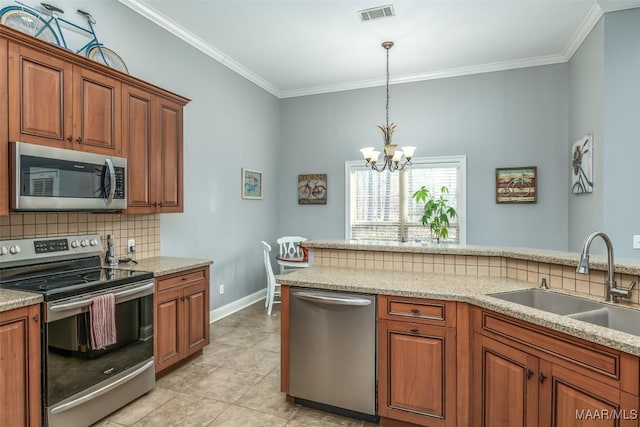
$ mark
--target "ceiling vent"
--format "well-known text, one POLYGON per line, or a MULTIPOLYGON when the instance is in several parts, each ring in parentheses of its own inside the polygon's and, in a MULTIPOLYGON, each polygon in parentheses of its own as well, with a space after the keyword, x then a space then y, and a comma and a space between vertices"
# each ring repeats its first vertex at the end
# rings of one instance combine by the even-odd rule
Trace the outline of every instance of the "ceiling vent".
POLYGON ((358 11, 359 16, 363 22, 384 18, 388 17, 395 16, 395 13, 392 5, 384 5, 386 6, 381 6, 364 10, 358 11))

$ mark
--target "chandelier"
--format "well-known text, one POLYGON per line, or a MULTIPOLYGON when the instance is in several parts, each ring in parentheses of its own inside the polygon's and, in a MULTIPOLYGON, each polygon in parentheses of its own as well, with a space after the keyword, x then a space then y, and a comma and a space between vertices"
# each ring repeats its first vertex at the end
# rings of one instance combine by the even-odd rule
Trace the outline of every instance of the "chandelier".
POLYGON ((379 125, 376 127, 382 131, 384 143, 383 152, 383 162, 379 163, 379 155, 382 153, 373 147, 365 147, 360 150, 366 162, 367 166, 376 171, 381 172, 388 169, 391 172, 404 169, 411 161, 416 147, 412 146, 405 146, 397 150, 397 144, 392 144, 391 139, 392 135, 396 128, 395 123, 389 123, 389 49, 395 45, 392 41, 382 42, 382 46, 386 51, 386 121, 385 125, 379 125))

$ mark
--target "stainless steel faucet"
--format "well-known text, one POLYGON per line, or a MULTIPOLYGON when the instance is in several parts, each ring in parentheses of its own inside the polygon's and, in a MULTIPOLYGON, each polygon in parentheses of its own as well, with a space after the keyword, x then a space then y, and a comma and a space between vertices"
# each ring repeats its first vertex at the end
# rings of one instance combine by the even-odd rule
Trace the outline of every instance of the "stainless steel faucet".
POLYGON ((607 282, 605 285, 607 302, 615 302, 617 298, 629 298, 632 290, 636 285, 635 281, 630 284, 629 288, 625 289, 616 287, 616 283, 614 277, 614 272, 615 268, 614 261, 613 246, 609 237, 603 231, 598 231, 590 234, 584 242, 580 259, 576 272, 580 274, 589 275, 589 249, 592 242, 595 237, 601 237, 605 243, 607 249, 608 265, 608 271, 607 282))

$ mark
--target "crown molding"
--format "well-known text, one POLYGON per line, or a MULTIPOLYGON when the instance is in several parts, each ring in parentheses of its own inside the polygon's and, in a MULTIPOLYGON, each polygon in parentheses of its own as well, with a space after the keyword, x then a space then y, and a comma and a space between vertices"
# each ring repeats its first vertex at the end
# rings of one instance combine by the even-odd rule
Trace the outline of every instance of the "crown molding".
MULTIPOLYGON (((169 18, 165 16, 141 0, 117 0, 122 4, 158 25, 230 69, 278 98, 290 98, 382 86, 386 84, 386 79, 379 79, 351 82, 289 90, 282 90, 248 69, 169 18)), ((596 1, 572 37, 564 51, 559 54, 530 58, 454 68, 424 73, 401 76, 390 79, 390 84, 397 84, 454 77, 499 71, 563 63, 567 63, 603 15, 600 5, 596 1)))
MULTIPOLYGON (((453 68, 426 73, 400 76, 390 79, 390 84, 397 84, 454 77, 499 71, 548 65, 567 62, 564 56, 559 54, 532 58, 522 59, 470 66, 453 68)), ((381 86, 385 86, 386 80, 384 79, 371 80, 345 83, 292 90, 286 90, 281 92, 281 98, 288 98, 351 90, 358 89, 381 86)))
POLYGON ((277 87, 246 68, 225 54, 209 44, 194 34, 148 5, 142 0, 118 0, 118 2, 128 7, 142 16, 186 42, 231 70, 245 78, 276 97, 281 98, 281 92, 277 87))
POLYGON ((569 42, 563 53, 566 62, 568 62, 572 57, 584 41, 603 15, 603 12, 598 2, 596 2, 589 11, 587 15, 578 28, 569 42))

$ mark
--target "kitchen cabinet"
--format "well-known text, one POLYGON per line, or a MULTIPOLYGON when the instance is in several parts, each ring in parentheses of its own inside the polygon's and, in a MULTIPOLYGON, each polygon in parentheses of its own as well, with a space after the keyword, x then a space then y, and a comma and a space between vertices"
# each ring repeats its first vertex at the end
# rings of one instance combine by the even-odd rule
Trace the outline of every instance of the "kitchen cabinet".
POLYGON ((205 267, 156 278, 155 307, 155 344, 154 349, 156 369, 156 374, 195 354, 199 354, 204 347, 209 344, 209 267, 205 267))
POLYGON ((39 305, 33 305, 0 313, 0 372, 2 376, 0 383, 0 426, 41 426, 41 384, 40 310, 39 305))
POLYGON ((577 424, 588 426, 638 426, 637 414, 638 406, 638 359, 633 356, 522 322, 474 307, 474 363, 473 406, 475 425, 482 426, 506 425, 511 426, 573 426, 577 424))
POLYGON ((378 296, 378 412, 381 418, 381 425, 392 422, 385 419, 402 421, 424 426, 456 426, 456 303, 440 301, 387 296, 378 296))
POLYGON ((121 156, 120 124, 120 108, 121 84, 116 79, 46 53, 15 43, 9 43, 8 75, 9 95, 9 140, 26 142, 114 156, 121 156))
POLYGON ((0 169, 0 215, 8 215, 9 211, 9 157, 8 134, 8 94, 7 65, 8 43, 6 40, 0 38, 0 165, 3 165, 0 169))
POLYGON ((127 213, 166 213, 183 211, 183 186, 182 145, 183 105, 132 86, 125 85, 123 89, 123 136, 126 156, 128 160, 128 204, 127 213))

